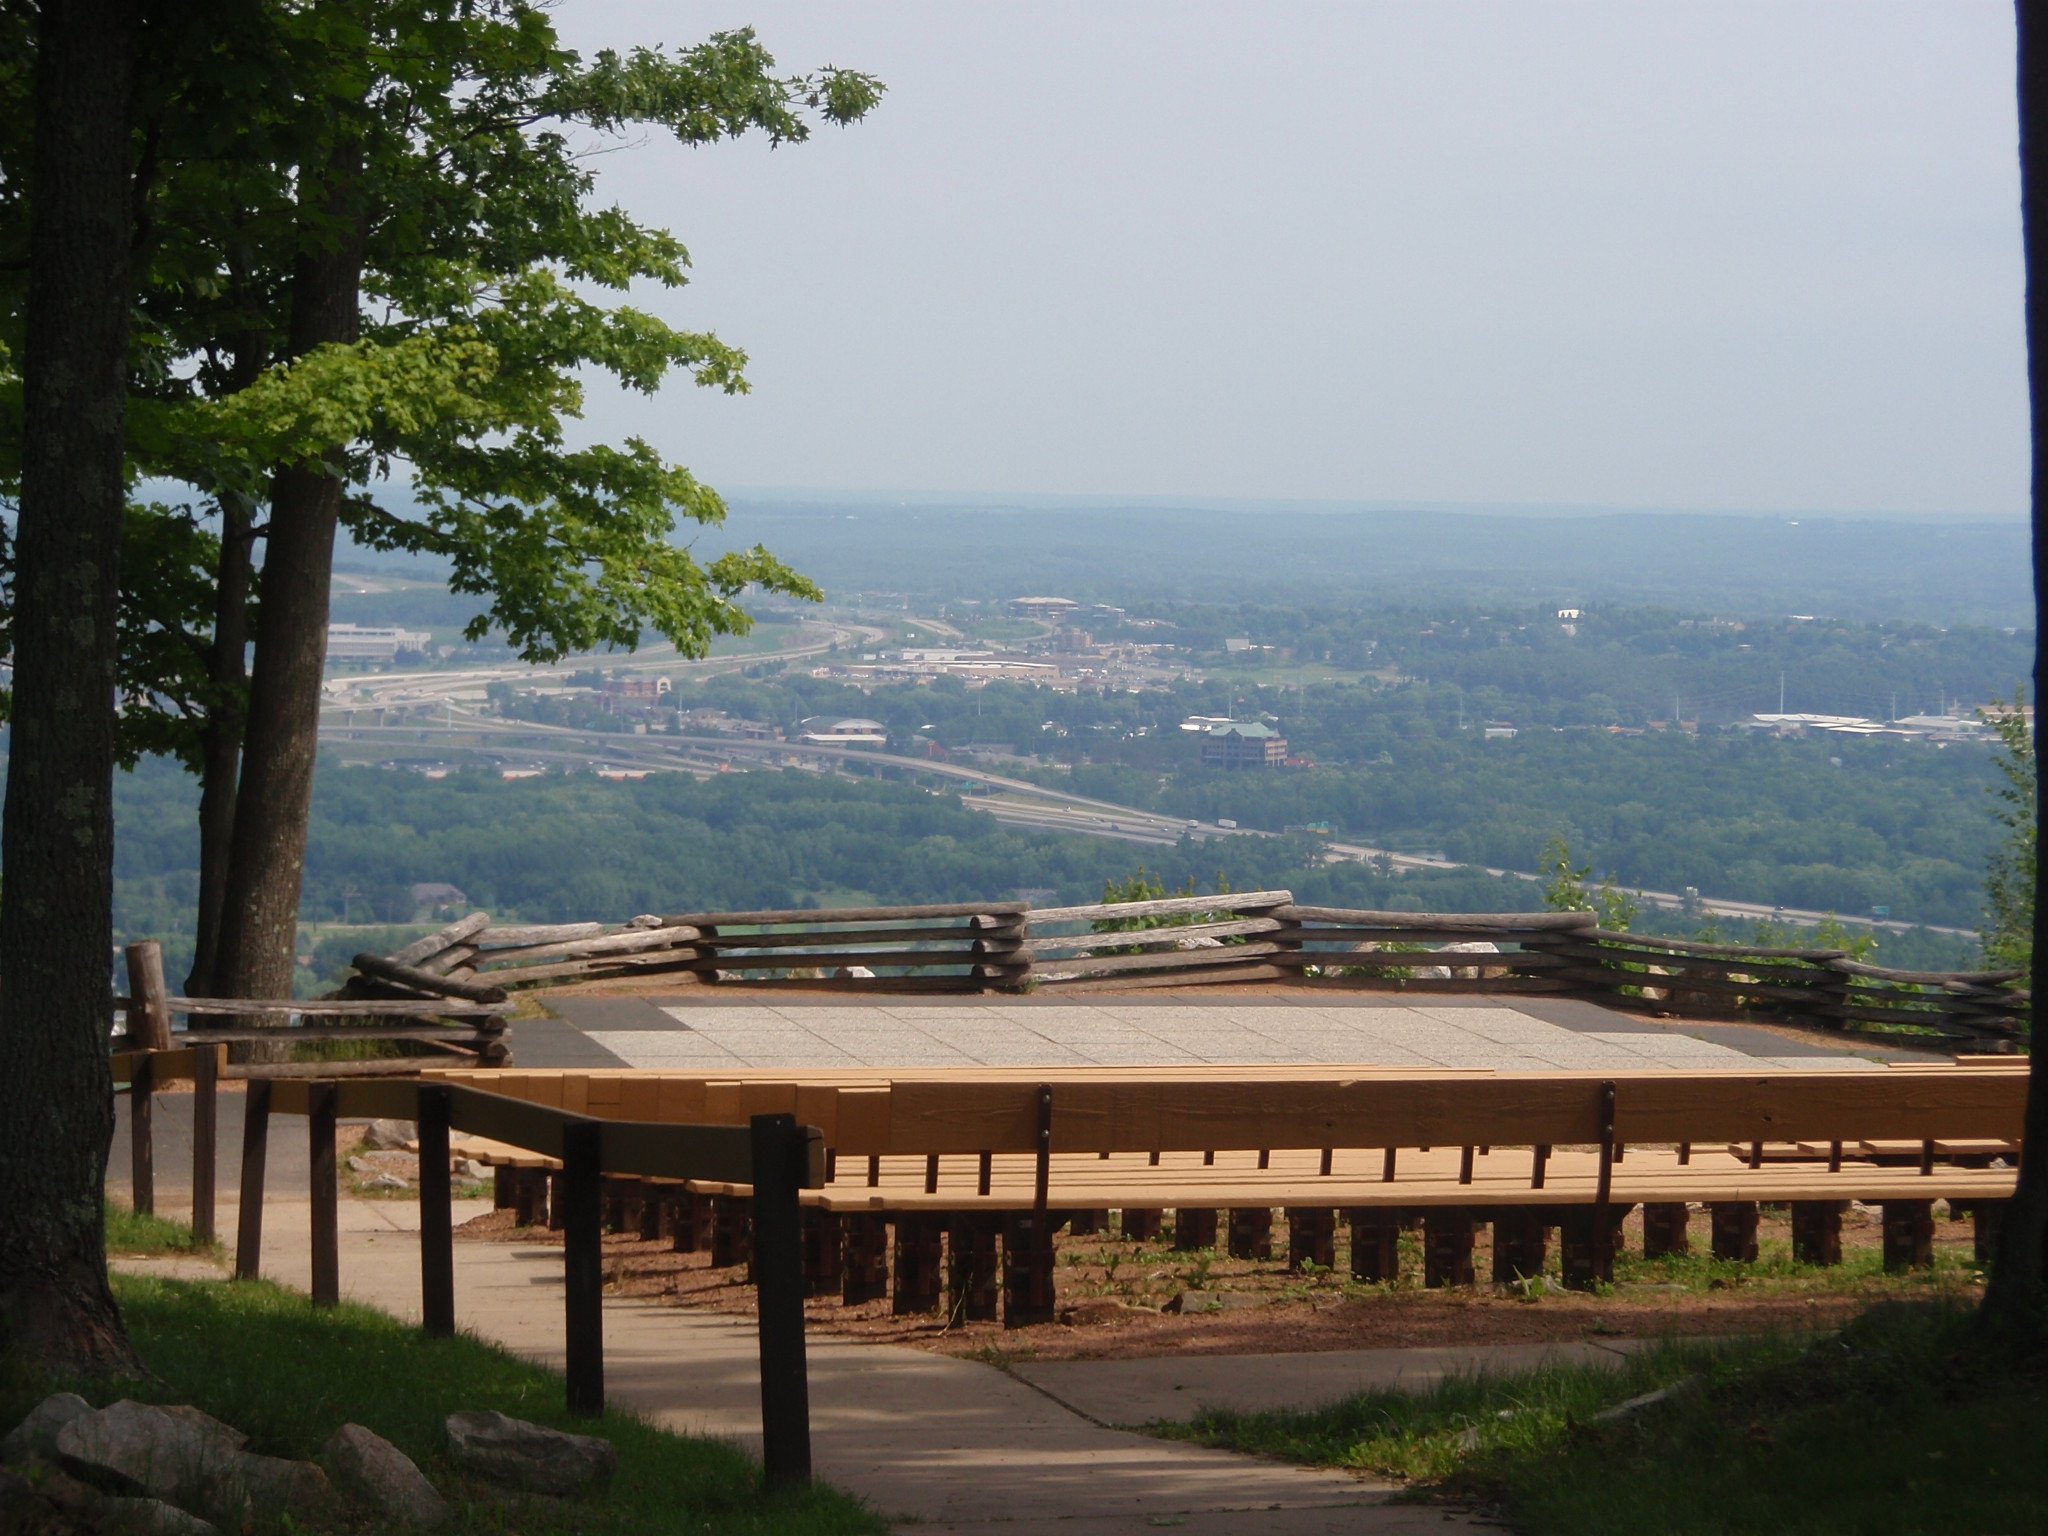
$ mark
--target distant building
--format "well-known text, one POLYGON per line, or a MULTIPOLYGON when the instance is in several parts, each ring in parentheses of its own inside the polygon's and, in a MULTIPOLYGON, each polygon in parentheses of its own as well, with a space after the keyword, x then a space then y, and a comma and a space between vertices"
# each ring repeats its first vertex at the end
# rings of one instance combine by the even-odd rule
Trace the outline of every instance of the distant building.
POLYGON ((1507 722, 1487 722, 1483 729, 1483 738, 1487 740, 1504 739, 1513 739, 1518 733, 1517 727, 1507 722))
POLYGON ((1252 642, 1247 638, 1226 638, 1224 645, 1225 651, 1232 654, 1246 652, 1253 649, 1252 642))
POLYGON ((327 659, 331 662, 392 663, 400 651, 424 652, 432 640, 431 632, 413 632, 394 627, 367 627, 349 623, 329 623, 327 638, 327 659))
POLYGON ((840 746, 886 747, 889 739, 886 725, 867 718, 816 716, 799 722, 797 739, 808 744, 840 746))
POLYGON ((1556 614, 1557 618, 1562 621, 1575 621, 1582 617, 1582 610, 1578 608, 1560 608, 1556 614))
POLYGON ((1215 717, 1189 716, 1182 723, 1179 729, 1189 732, 1204 732, 1214 727, 1225 726, 1234 723, 1231 717, 1215 717))
POLYGON ((428 921, 441 916, 467 912, 469 900, 462 891, 451 884, 422 882, 411 885, 410 896, 414 907, 415 921, 428 921))
POLYGON ((639 700, 654 700, 672 693, 672 680, 666 676, 650 678, 646 677, 630 676, 610 678, 603 685, 603 693, 615 697, 639 700))
POLYGON ((1094 642, 1092 637, 1085 629, 1072 625, 1063 625, 1056 630, 1054 637, 1054 651, 1061 654, 1084 654, 1093 650, 1094 642))
POLYGON ((1048 596, 1028 596, 1010 599, 1007 606, 1014 616, 1044 620, 1063 621, 1080 606, 1076 601, 1064 598, 1048 596))
POLYGON ((1232 722, 1210 726, 1203 736, 1201 747, 1202 766, 1234 769, 1277 767, 1284 765, 1288 756, 1286 740, 1269 727, 1259 723, 1232 722))

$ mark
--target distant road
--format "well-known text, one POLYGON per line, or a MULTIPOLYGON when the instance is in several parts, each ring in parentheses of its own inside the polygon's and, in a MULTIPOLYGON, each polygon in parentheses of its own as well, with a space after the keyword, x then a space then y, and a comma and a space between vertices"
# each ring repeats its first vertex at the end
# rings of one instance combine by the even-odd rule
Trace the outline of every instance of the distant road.
MULTIPOLYGON (((381 726, 346 725, 334 718, 342 709, 331 705, 323 718, 322 740, 420 741, 421 737, 468 738, 479 750, 506 750, 541 761, 593 760, 628 770, 716 772, 718 760, 776 763, 793 758, 861 762, 987 787, 996 793, 963 795, 962 803, 1011 826, 1070 832, 1153 846, 1172 846, 1185 836, 1201 841, 1243 836, 1266 837, 1281 835, 1252 828, 1232 828, 1154 813, 952 763, 861 749, 716 736, 634 736, 506 720, 455 707, 450 698, 444 720, 381 726)), ((1537 882, 1545 877, 1532 872, 1476 865, 1333 840, 1323 845, 1327 862, 1386 862, 1392 869, 1483 869, 1488 875, 1537 882)), ((1829 913, 1702 896, 1692 909, 1704 915, 1811 924, 1825 920, 1829 913)), ((1899 932, 1920 928, 1949 935, 1973 936, 1969 929, 1852 918, 1858 924, 1899 932)), ((1649 905, 1680 912, 1687 907, 1682 894, 1632 889, 1627 893, 1649 905)), ((475 673, 434 674, 434 678, 475 678, 475 673)))

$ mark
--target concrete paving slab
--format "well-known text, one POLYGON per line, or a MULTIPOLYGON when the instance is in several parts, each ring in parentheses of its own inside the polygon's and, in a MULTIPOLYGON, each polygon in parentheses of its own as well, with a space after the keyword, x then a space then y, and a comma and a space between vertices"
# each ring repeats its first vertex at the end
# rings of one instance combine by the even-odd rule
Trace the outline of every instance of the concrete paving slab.
POLYGON ((1027 1362, 1013 1365, 1010 1372, 1099 1424, 1128 1425, 1187 1420, 1206 1410, 1261 1412, 1311 1409, 1368 1390, 1421 1390, 1449 1376, 1515 1372, 1553 1364, 1619 1366, 1636 1341, 1615 1341, 1614 1345, 1583 1343, 1334 1351, 1261 1355, 1181 1355, 1126 1360, 1027 1362))

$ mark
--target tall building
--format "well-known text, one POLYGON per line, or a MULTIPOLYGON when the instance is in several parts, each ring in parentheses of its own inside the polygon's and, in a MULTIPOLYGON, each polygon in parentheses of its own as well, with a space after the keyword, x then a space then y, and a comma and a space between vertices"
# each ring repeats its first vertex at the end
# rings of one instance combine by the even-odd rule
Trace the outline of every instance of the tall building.
POLYGON ((1239 768, 1262 768, 1283 766, 1288 754, 1286 739, 1262 723, 1229 722, 1210 725, 1204 733, 1201 744, 1201 762, 1204 767, 1239 768))

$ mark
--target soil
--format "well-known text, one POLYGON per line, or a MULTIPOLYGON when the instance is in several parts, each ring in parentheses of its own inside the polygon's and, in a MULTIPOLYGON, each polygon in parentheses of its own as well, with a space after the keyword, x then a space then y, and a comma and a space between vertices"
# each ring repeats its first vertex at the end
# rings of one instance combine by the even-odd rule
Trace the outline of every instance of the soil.
MULTIPOLYGON (((1288 1271, 1284 1223, 1276 1220, 1274 1261, 1240 1261, 1212 1252, 1179 1253, 1159 1239, 1140 1244, 1105 1235, 1060 1235, 1055 1245, 1063 1321, 1011 1329, 994 1322, 951 1322, 941 1313, 896 1317, 887 1298, 851 1307, 825 1296, 805 1304, 809 1331, 954 1355, 1018 1359, 1110 1359, 1181 1353, 1246 1354, 1807 1330, 1836 1326, 1880 1299, 1932 1291, 1972 1300, 1980 1291, 1970 1223, 1937 1219, 1934 1267, 1902 1276, 1882 1273, 1878 1212, 1857 1207, 1843 1214, 1843 1265, 1824 1269, 1790 1262, 1789 1216, 1766 1210, 1759 1226, 1760 1264, 1708 1260, 1705 1212, 1694 1213, 1691 1257, 1642 1261, 1639 1214, 1627 1223, 1614 1286, 1604 1294, 1567 1292, 1557 1283, 1555 1245, 1545 1283, 1518 1288, 1490 1284, 1490 1234, 1482 1230, 1474 1246, 1479 1285, 1424 1290, 1417 1239, 1404 1236, 1402 1283, 1364 1286, 1348 1279, 1344 1234, 1339 1231, 1337 1271, 1310 1275, 1288 1271), (1232 1309, 1180 1314, 1177 1299, 1188 1290, 1233 1297, 1232 1309)), ((706 1253, 675 1253, 669 1241, 613 1234, 604 1240, 608 1293, 733 1315, 753 1315, 755 1298, 743 1267, 713 1269, 706 1253)), ((456 1229, 467 1240, 560 1243, 560 1233, 516 1226, 512 1211, 500 1209, 456 1229)))

